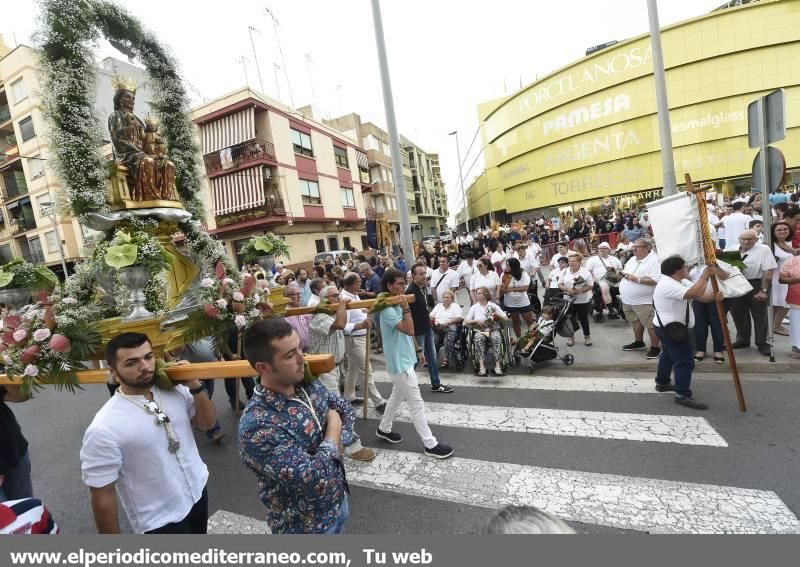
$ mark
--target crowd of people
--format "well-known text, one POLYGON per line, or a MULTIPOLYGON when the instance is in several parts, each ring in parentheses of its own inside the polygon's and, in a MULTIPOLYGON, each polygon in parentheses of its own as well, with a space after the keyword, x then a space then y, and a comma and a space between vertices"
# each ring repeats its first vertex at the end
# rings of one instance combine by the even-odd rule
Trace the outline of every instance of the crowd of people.
MULTIPOLYGON (((455 389, 441 381, 440 370, 463 367, 466 348, 477 376, 504 375, 507 341, 521 357, 568 325, 567 344, 574 345, 573 333, 581 328, 584 348, 592 347, 591 324, 601 318, 624 318, 631 327, 634 341, 619 346, 624 351, 645 350, 647 359, 658 359, 654 389, 674 393, 675 403, 699 410, 708 406, 692 396, 691 379, 694 366, 706 358, 709 333, 714 362, 725 362, 721 324, 714 302, 719 298, 737 328, 734 348, 748 348, 753 341, 761 354, 770 354, 767 306, 772 299, 775 333, 790 335, 792 357, 800 358, 800 215, 795 196, 772 203, 769 245, 763 243, 757 195, 708 207, 713 240, 728 254, 714 266, 690 266, 680 257, 659 258, 645 210, 608 211, 593 218, 529 220, 460 234, 450 242, 431 246, 415 245, 413 264, 401 254, 364 254, 355 261, 337 261, 332 255, 308 270, 276 265, 271 278, 282 283, 290 307, 321 306, 310 314, 257 321, 242 337, 244 355, 259 376, 244 387, 249 401, 238 426, 241 460, 255 475, 270 527, 276 533, 341 533, 349 516, 345 460, 370 461, 377 455, 354 431, 355 408, 370 403, 381 417, 374 433, 379 442, 395 444, 405 441, 392 427, 401 403, 406 403, 424 455, 443 460, 455 451, 435 437, 428 424, 417 372, 426 372, 432 394, 451 394, 455 389), (393 387, 388 399, 376 388, 367 369, 370 349, 382 354, 393 387), (305 381, 304 354, 333 354, 334 367, 314 381, 305 381), (396 299, 376 313, 347 308, 350 302, 378 297, 383 292, 396 299), (719 281, 719 293, 712 290, 711 277, 719 281), (368 379, 360 397, 356 390, 368 379)), ((207 431, 212 442, 221 439, 212 393, 213 381, 192 381, 168 390, 154 385, 156 362, 149 336, 123 332, 106 345, 106 362, 113 381, 112 394, 85 432, 81 452, 83 479, 90 490, 92 510, 100 533, 120 532, 117 496, 136 533, 206 533, 209 473, 197 449, 193 428, 207 431)), ((33 498, 28 444, 6 402, 25 402, 18 386, 0 387, 0 500, 16 519, 30 513, 42 513, 37 529, 48 534, 58 530, 44 507, 33 498)), ((219 360, 225 356, 200 340, 172 353, 178 361, 219 360)), ((268 277, 261 267, 245 266, 255 277, 268 277)))

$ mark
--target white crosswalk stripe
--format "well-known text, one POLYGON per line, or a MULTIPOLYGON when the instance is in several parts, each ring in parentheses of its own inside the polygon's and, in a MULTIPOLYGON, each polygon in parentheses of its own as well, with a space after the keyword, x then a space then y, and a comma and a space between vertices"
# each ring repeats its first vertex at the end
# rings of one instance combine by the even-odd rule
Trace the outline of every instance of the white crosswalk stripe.
MULTIPOLYGON (((727 447, 727 443, 704 418, 698 417, 548 409, 487 406, 443 403, 425 403, 426 417, 429 424, 474 429, 610 439, 727 447)), ((405 405, 401 405, 395 420, 403 422, 411 422, 411 417, 405 405)), ((368 415, 374 419, 380 419, 381 415, 371 408, 368 415)))
MULTIPOLYGON (((653 379, 646 380, 631 378, 558 377, 554 376, 519 375, 508 375, 501 377, 482 377, 459 374, 443 374, 439 376, 442 382, 452 386, 486 388, 506 388, 518 390, 528 390, 605 392, 620 393, 646 393, 658 394, 655 390, 655 384, 653 379)), ((388 372, 382 370, 375 370, 372 375, 377 383, 391 383, 388 372)))
POLYGON ((800 533, 800 522, 774 492, 739 488, 555 469, 484 461, 454 457, 443 462, 420 454, 380 449, 376 458, 368 463, 347 460, 348 479, 354 485, 496 509, 509 504, 536 506, 562 519, 654 533, 800 533))

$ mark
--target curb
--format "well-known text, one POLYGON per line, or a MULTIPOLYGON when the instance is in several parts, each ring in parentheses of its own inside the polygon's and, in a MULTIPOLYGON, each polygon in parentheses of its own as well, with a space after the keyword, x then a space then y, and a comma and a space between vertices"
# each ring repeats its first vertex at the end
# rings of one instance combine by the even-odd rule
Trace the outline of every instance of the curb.
MULTIPOLYGON (((559 364, 543 365, 539 367, 542 371, 549 368, 564 371, 568 368, 570 373, 578 375, 589 376, 594 372, 606 372, 655 374, 657 366, 657 360, 644 360, 640 362, 629 362, 610 364, 598 364, 587 366, 579 362, 569 367, 559 364)), ((794 374, 800 365, 795 362, 770 362, 765 360, 756 362, 752 361, 738 362, 737 366, 740 374, 794 374)), ((700 363, 696 363, 692 373, 721 374, 731 374, 728 363, 717 364, 710 360, 700 363)), ((383 369, 383 360, 374 355, 370 358, 373 369, 383 369), (382 363, 376 367, 375 361, 382 363)))

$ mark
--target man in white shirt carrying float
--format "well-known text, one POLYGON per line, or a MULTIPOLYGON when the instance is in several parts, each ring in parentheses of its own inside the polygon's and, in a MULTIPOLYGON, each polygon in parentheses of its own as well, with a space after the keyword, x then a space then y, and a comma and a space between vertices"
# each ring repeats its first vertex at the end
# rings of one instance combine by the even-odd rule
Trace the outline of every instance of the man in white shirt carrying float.
POLYGON ((118 390, 96 415, 85 433, 80 454, 84 481, 90 489, 92 510, 99 533, 120 533, 117 505, 117 493, 135 533, 207 533, 208 501, 206 486, 209 473, 198 452, 192 429, 210 430, 216 422, 215 406, 208 397, 204 386, 199 380, 189 381, 167 390, 154 385, 155 358, 149 338, 142 333, 122 333, 111 340, 106 347, 106 357, 109 369, 120 384, 118 390))

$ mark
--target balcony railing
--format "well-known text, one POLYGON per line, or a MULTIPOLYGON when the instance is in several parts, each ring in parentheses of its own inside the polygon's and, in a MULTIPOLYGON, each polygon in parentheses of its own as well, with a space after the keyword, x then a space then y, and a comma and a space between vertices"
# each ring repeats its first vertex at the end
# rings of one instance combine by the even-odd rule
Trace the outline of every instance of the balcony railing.
POLYGON ((383 218, 385 218, 390 221, 398 221, 398 212, 394 210, 377 209, 373 207, 367 207, 365 210, 367 220, 377 220, 383 218))
POLYGON ((42 251, 37 250, 33 250, 27 251, 23 250, 22 253, 23 259, 28 262, 34 264, 43 264, 45 261, 45 259, 42 251))
POLYGON ((12 235, 20 234, 33 229, 37 228, 37 226, 34 219, 27 220, 27 217, 22 217, 20 218, 14 218, 10 221, 9 226, 10 231, 12 235))
POLYGON ((0 167, 9 162, 18 158, 19 154, 18 145, 13 145, 4 149, 0 155, 0 167))
POLYGON ((5 199, 12 199, 27 194, 28 192, 27 184, 23 181, 23 182, 18 181, 17 177, 13 175, 7 175, 3 176, 5 188, 5 199))
POLYGON ((5 122, 9 120, 11 117, 10 109, 8 105, 2 105, 4 106, 0 106, 0 124, 5 122))
POLYGON ((283 199, 278 195, 268 192, 263 205, 249 209, 217 216, 216 221, 219 227, 262 218, 277 217, 285 217, 287 214, 283 199))
POLYGON ((207 174, 211 174, 234 168, 247 163, 264 159, 275 160, 274 144, 263 140, 251 140, 214 152, 207 154, 203 158, 207 174), (228 156, 228 150, 230 150, 230 156, 228 156))

